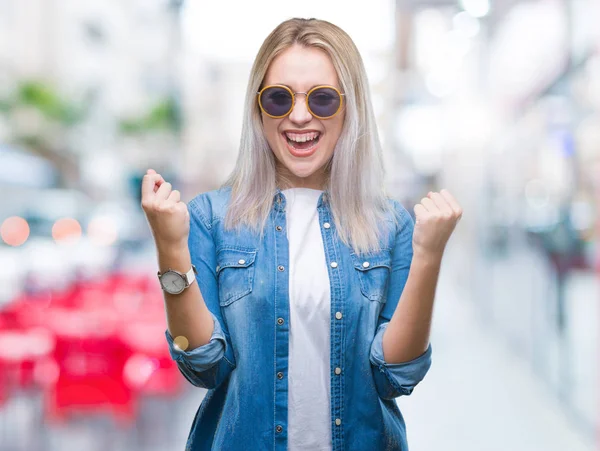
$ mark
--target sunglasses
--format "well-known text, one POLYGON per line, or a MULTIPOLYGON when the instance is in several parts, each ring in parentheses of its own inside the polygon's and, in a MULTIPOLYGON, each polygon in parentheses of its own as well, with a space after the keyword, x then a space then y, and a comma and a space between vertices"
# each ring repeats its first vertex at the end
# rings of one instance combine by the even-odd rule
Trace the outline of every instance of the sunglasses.
POLYGON ((267 116, 274 118, 281 118, 285 117, 291 113, 294 107, 297 94, 304 94, 308 111, 315 117, 319 119, 328 119, 333 117, 341 110, 343 102, 342 98, 344 95, 336 87, 325 85, 321 86, 317 86, 306 92, 294 92, 286 86, 282 85, 270 85, 265 87, 258 92, 258 102, 261 109, 267 116))

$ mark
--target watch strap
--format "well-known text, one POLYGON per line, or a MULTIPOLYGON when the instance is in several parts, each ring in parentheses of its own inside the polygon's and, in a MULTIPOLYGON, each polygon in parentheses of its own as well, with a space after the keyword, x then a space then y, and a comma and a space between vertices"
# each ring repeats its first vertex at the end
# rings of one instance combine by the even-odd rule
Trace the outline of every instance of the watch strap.
POLYGON ((186 288, 190 286, 194 281, 195 279, 196 269, 194 265, 192 263, 190 270, 185 274, 186 284, 187 282, 186 288))

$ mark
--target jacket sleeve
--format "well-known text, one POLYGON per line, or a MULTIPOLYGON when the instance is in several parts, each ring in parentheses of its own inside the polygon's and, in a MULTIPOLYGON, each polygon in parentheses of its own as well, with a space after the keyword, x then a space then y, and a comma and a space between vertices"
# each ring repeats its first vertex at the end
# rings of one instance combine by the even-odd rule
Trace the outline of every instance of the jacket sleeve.
POLYGON ((392 257, 392 270, 390 276, 386 298, 386 302, 379 316, 376 332, 371 345, 370 358, 376 388, 380 397, 387 400, 393 399, 402 395, 410 395, 415 387, 425 376, 431 365, 431 359, 432 349, 430 344, 424 353, 411 361, 393 364, 384 361, 383 346, 383 335, 395 310, 407 280, 413 255, 412 238, 414 227, 414 221, 406 209, 398 201, 394 202, 399 227, 396 236, 392 257))
POLYGON ((189 202, 188 207, 190 218, 190 228, 188 242, 192 262, 197 270, 196 280, 203 298, 214 320, 214 330, 209 342, 202 346, 188 351, 183 351, 174 344, 172 337, 167 329, 165 333, 171 357, 177 364, 180 371, 190 383, 198 387, 209 389, 215 389, 229 376, 235 367, 233 351, 227 326, 221 312, 216 275, 216 252, 211 230, 212 222, 208 220, 204 208, 200 205, 204 196, 200 195, 189 202))

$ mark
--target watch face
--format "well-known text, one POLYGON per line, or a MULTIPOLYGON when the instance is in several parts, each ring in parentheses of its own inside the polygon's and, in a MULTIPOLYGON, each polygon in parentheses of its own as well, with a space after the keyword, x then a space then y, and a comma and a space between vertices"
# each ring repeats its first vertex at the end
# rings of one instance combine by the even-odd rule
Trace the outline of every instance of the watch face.
POLYGON ((184 290, 185 286, 185 282, 182 277, 178 274, 172 271, 166 271, 161 277, 161 283, 163 287, 168 293, 175 294, 179 293, 184 290))

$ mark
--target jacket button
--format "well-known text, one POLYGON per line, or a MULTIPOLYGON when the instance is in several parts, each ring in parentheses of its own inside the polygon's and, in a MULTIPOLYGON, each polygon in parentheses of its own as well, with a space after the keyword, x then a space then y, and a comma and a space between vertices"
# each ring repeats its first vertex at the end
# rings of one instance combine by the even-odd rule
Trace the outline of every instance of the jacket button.
POLYGON ((238 262, 238 264, 242 265, 245 264, 245 260, 244 259, 240 259, 238 262))
POLYGON ((332 268, 336 268, 338 265, 338 263, 336 262, 331 262, 331 266, 332 268))
POLYGON ((335 374, 337 375, 341 374, 341 368, 337 367, 335 369, 335 374))
POLYGON ((280 317, 280 318, 277 319, 277 323, 280 325, 283 325, 284 323, 284 319, 280 317))
POLYGON ((284 376, 282 372, 278 372, 277 374, 277 378, 279 379, 283 379, 284 376))
POLYGON ((281 231, 282 230, 282 226, 278 225, 277 224, 276 229, 277 231, 281 231))
POLYGON ((342 425, 341 424, 341 419, 337 418, 336 420, 335 418, 335 424, 338 426, 342 425))
POLYGON ((368 268, 370 265, 368 261, 364 261, 366 262, 363 262, 362 266, 365 268, 368 268))
POLYGON ((281 433, 283 431, 283 427, 281 425, 277 425, 276 427, 276 431, 277 433, 281 433))
POLYGON ((283 265, 279 265, 278 268, 279 271, 284 271, 284 267, 283 265))
POLYGON ((330 223, 326 222, 323 224, 323 225, 325 229, 329 229, 330 227, 330 223))
POLYGON ((338 311, 335 315, 336 319, 340 320, 341 318, 342 320, 342 313, 338 311))
POLYGON ((217 273, 220 269, 220 265, 217 265, 216 270, 217 273))

